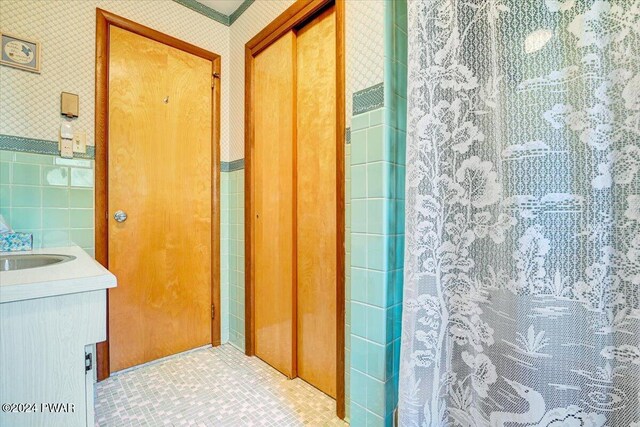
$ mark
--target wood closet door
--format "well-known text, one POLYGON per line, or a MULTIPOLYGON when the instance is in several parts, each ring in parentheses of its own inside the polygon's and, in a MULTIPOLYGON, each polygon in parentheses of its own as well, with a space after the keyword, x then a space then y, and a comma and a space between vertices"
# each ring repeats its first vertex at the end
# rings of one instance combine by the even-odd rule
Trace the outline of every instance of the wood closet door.
POLYGON ((212 118, 211 61, 199 57, 125 30, 110 26, 108 164, 108 249, 109 269, 118 277, 118 287, 109 291, 109 329, 110 363, 112 372, 211 343, 211 288, 212 250, 211 231, 212 193, 212 118), (118 210, 124 210, 129 217, 123 222, 116 222, 113 214, 118 210))
POLYGON ((297 375, 332 397, 336 398, 336 367, 337 245, 337 201, 336 186, 337 164, 336 121, 337 96, 336 91, 336 26, 334 8, 330 8, 306 25, 297 35, 297 179, 297 346, 297 375))
POLYGON ((289 377, 295 377, 294 361, 295 291, 294 268, 295 264, 294 247, 294 183, 295 81, 295 35, 290 31, 256 56, 254 60, 254 126, 253 175, 254 203, 252 223, 254 228, 253 260, 254 264, 254 302, 255 354, 260 358, 289 377))

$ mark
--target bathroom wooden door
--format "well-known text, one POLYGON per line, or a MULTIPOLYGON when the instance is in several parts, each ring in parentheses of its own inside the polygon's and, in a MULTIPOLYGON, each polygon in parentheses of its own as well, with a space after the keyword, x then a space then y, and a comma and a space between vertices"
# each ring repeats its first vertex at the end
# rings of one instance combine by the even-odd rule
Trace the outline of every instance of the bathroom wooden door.
POLYGON ((118 287, 109 292, 109 336, 110 368, 112 372, 211 343, 212 286, 212 62, 208 60, 132 32, 111 26, 109 45, 108 182, 108 267, 118 278, 118 287), (113 218, 116 211, 124 211, 128 217, 122 223, 113 218))
POLYGON ((295 377, 295 308, 294 199, 294 156, 295 108, 292 83, 295 79, 295 35, 291 30, 255 58, 255 159, 255 182, 259 189, 255 193, 255 242, 254 255, 256 292, 258 296, 255 300, 255 351, 256 355, 289 377, 295 377))
POLYGON ((338 337, 342 335, 340 294, 344 269, 344 249, 341 231, 344 226, 343 185, 343 139, 339 129, 343 112, 341 107, 336 7, 330 5, 318 13, 308 15, 301 24, 287 31, 250 58, 250 86, 249 144, 246 149, 247 165, 248 279, 248 353, 256 355, 289 377, 300 377, 332 397, 339 397, 340 358, 338 337))
POLYGON ((337 207, 338 196, 336 192, 337 181, 336 106, 337 102, 336 85, 336 23, 334 9, 330 8, 300 29, 297 34, 297 75, 296 113, 297 121, 296 144, 296 227, 297 331, 297 373, 299 377, 312 384, 330 396, 336 397, 336 362, 337 259, 336 255, 338 234, 337 207))

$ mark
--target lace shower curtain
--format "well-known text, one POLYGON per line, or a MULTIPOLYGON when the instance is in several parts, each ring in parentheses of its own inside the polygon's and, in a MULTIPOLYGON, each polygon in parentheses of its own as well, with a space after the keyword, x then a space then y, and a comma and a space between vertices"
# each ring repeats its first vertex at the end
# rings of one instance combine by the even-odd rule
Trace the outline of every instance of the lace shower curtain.
POLYGON ((408 6, 409 70, 407 164, 405 286, 400 378, 400 422, 402 426, 469 426, 640 427, 640 0, 410 0, 408 6))

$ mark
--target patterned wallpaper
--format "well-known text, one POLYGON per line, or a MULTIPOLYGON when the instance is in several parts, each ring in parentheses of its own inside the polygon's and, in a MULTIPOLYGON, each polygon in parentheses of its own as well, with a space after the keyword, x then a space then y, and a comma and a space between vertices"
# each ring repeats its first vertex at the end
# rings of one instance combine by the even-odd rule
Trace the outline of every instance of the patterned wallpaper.
MULTIPOLYGON (((3 31, 35 39, 42 43, 42 73, 38 75, 6 67, 0 67, 0 134, 55 141, 61 119, 59 115, 59 95, 62 90, 80 94, 80 117, 74 121, 74 128, 86 131, 90 141, 94 136, 95 8, 99 7, 222 55, 221 160, 230 161, 244 158, 244 45, 255 34, 292 4, 293 0, 257 0, 229 27, 191 10, 171 0, 94 0, 72 1, 50 0, 3 0, 0 27, 3 31)), ((384 0, 346 0, 346 95, 347 127, 350 122, 352 107, 352 93, 383 82, 383 14, 384 0)))
MULTIPOLYGON (((2 0, 0 19, 0 30, 10 33, 34 39, 41 42, 42 74, 34 74, 3 66, 0 69, 0 134, 12 135, 47 140, 57 140, 58 129, 62 120, 59 114, 59 98, 61 90, 80 94, 80 117, 74 121, 74 129, 86 130, 89 141, 94 139, 95 29, 95 8, 101 8, 222 55, 222 75, 229 75, 229 27, 214 21, 171 0, 89 0, 75 1, 43 0, 2 0)), ((229 79, 223 79, 221 91, 221 147, 228 146, 229 133, 228 118, 229 79)))
POLYGON ((351 122, 353 93, 357 92, 383 82, 384 54, 384 0, 347 0, 345 9, 346 35, 345 45, 346 57, 346 126, 350 127, 351 122))
MULTIPOLYGON (((346 0, 345 12, 346 24, 346 38, 345 42, 346 58, 346 98, 347 126, 349 126, 352 108, 352 93, 383 82, 384 46, 384 0, 346 0)), ((276 0, 270 1, 256 0, 231 27, 230 43, 231 81, 231 96, 229 102, 229 121, 230 137, 228 151, 222 155, 223 160, 236 160, 244 157, 244 49, 246 42, 293 3, 293 0, 276 0)))

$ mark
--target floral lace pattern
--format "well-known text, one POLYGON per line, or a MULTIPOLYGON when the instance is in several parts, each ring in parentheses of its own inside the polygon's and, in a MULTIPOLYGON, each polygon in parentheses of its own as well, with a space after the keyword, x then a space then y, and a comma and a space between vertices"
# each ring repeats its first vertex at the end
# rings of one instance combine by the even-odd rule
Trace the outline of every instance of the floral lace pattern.
POLYGON ((409 71, 406 199, 405 285, 400 380, 400 421, 402 426, 640 426, 640 0, 611 0, 410 0, 408 5, 409 71))

